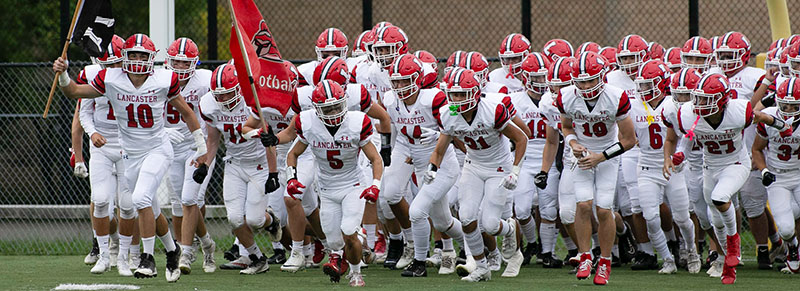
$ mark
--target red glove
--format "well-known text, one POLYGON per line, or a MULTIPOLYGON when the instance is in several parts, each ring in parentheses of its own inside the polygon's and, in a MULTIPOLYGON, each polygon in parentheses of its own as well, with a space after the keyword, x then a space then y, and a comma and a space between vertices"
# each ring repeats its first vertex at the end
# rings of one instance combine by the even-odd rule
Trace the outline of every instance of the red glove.
POLYGON ((73 149, 70 148, 70 152, 71 154, 69 162, 70 168, 72 168, 74 169, 76 162, 76 158, 73 149))
POLYGON ((789 127, 788 129, 781 132, 780 131, 780 136, 783 137, 788 137, 792 135, 793 134, 793 130, 792 127, 789 127))
POLYGON ((373 185, 365 189, 360 196, 360 198, 367 200, 367 202, 371 203, 375 203, 377 200, 379 196, 380 190, 380 180, 375 180, 373 181, 373 185))
POLYGON ((672 155, 672 159, 673 165, 677 166, 681 164, 684 161, 685 157, 684 153, 682 152, 677 152, 672 155))
POLYGON ((306 187, 302 184, 296 179, 292 179, 288 181, 287 186, 287 192, 290 196, 291 197, 296 200, 298 199, 302 199, 302 194, 303 194, 306 187), (295 197, 295 195, 297 195, 300 197, 295 197))

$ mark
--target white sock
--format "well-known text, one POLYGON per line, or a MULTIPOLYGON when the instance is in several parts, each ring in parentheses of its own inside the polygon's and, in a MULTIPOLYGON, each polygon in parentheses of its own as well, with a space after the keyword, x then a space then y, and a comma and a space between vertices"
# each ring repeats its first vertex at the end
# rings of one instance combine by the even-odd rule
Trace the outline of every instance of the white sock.
POLYGON ((593 233, 591 237, 592 239, 592 248, 595 248, 600 246, 599 242, 599 238, 597 233, 593 233))
POLYGON ((180 245, 182 252, 189 253, 193 253, 194 251, 192 245, 180 245))
MULTIPOLYGON (((131 247, 132 238, 133 237, 129 236, 120 235, 119 238, 119 256, 127 256, 130 250, 131 253, 133 249, 131 247)), ((136 246, 137 252, 138 250, 138 246, 136 246)))
POLYGON ((443 246, 443 250, 446 251, 454 251, 453 240, 452 238, 448 239, 443 238, 442 240, 443 246))
POLYGON ((350 267, 350 273, 361 273, 361 264, 359 263, 353 264, 348 262, 348 263, 350 267))
POLYGON ((536 224, 534 219, 530 219, 527 224, 522 224, 520 221, 521 231, 527 243, 532 243, 536 241, 535 235, 536 233, 536 224))
POLYGON ((102 256, 108 256, 109 254, 109 235, 104 235, 100 236, 97 236, 98 245, 101 257, 102 256))
POLYGON ((640 246, 640 250, 644 252, 649 255, 654 255, 654 251, 653 246, 651 242, 647 242, 645 243, 641 243, 640 246))
POLYGON ((390 240, 399 240, 403 238, 403 237, 402 233, 395 234, 391 233, 389 233, 389 236, 390 240))
MULTIPOLYGON (((733 207, 729 207, 727 211, 723 212, 720 212, 724 224, 725 230, 726 235, 731 236, 735 235, 737 233, 736 216, 735 211, 733 207)), ((723 240, 726 238, 719 238, 719 240, 723 240)))
POLYGON ((572 238, 570 237, 562 237, 563 240, 565 245, 569 251, 570 250, 577 249, 577 247, 572 238))
POLYGON ((141 252, 141 249, 139 244, 135 245, 130 245, 130 249, 129 252, 131 257, 136 257, 140 256, 141 252))
POLYGON ((363 227, 365 229, 366 233, 367 247, 370 249, 374 249, 375 244, 377 240, 376 225, 374 224, 364 224, 363 227))
POLYGON ((246 248, 249 254, 255 255, 259 258, 263 256, 262 252, 261 251, 256 243, 253 243, 253 245, 249 247, 246 248))
POLYGON ((677 240, 674 227, 672 229, 668 231, 664 231, 664 233, 666 237, 667 241, 673 241, 677 240))
POLYGON ((796 247, 798 242, 797 241, 796 237, 793 237, 791 241, 787 242, 789 243, 788 246, 791 247, 796 247))
POLYGON ((484 248, 483 240, 480 231, 476 229, 471 232, 464 234, 464 238, 468 246, 470 251, 474 253, 480 254, 484 248))
POLYGON ((512 229, 511 225, 507 222, 503 220, 500 220, 501 230, 498 236, 502 236, 511 235, 512 233, 512 229))
POLYGON ((282 250, 284 249, 283 245, 279 242, 272 242, 273 251, 274 250, 282 250))
POLYGON ((292 244, 292 249, 302 250, 304 246, 303 245, 303 241, 294 241, 293 239, 292 244))
POLYGON ((619 245, 617 244, 613 244, 612 247, 612 254, 619 257, 619 245))
POLYGON ((556 235, 557 231, 555 223, 548 223, 542 222, 540 226, 540 235, 542 246, 541 246, 544 253, 552 253, 556 243, 556 235))
POLYGON ((213 240, 211 238, 209 233, 207 232, 205 235, 199 238, 202 246, 204 247, 209 246, 213 243, 213 240))
POLYGON ((414 241, 413 235, 412 228, 408 227, 410 228, 406 228, 402 229, 402 233, 405 239, 406 244, 407 243, 410 243, 414 241))
POLYGON ((479 260, 476 260, 476 264, 478 268, 479 267, 488 268, 487 264, 487 260, 486 257, 484 257, 479 260))
POLYGON ((414 260, 424 261, 428 255, 428 251, 430 247, 430 240, 429 240, 431 232, 430 223, 426 218, 422 220, 416 220, 411 222, 413 232, 413 236, 417 236, 413 239, 414 251, 414 260))
POLYGON ((118 230, 116 231, 115 232, 110 234, 109 236, 111 239, 118 240, 119 238, 119 234, 118 230))
POLYGON ((152 237, 142 238, 143 249, 143 253, 153 255, 154 251, 155 236, 152 237))
POLYGON ((302 247, 304 256, 309 256, 313 254, 314 250, 314 245, 315 244, 311 243, 307 245, 305 245, 302 247))
POLYGON ((159 236, 159 238, 164 246, 166 251, 169 252, 174 251, 176 248, 173 238, 170 231, 168 230, 163 236, 159 236))

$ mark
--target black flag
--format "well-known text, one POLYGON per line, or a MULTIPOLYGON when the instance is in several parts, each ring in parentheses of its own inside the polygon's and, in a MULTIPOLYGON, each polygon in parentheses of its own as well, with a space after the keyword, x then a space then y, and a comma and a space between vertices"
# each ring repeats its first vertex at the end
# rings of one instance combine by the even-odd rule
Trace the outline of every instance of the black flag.
POLYGON ((101 57, 105 54, 114 34, 114 19, 112 15, 111 0, 84 0, 79 10, 78 17, 72 35, 70 42, 77 44, 89 55, 93 57, 101 57))

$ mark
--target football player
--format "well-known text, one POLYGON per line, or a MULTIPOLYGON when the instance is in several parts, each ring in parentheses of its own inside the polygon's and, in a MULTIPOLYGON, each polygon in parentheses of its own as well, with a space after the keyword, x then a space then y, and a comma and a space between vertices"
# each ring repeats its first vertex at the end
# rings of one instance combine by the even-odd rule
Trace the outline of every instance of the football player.
POLYGON ((524 88, 519 76, 521 64, 524 57, 530 50, 530 41, 523 35, 517 33, 513 33, 506 36, 501 43, 499 47, 498 54, 501 63, 501 67, 493 70, 484 76, 489 83, 494 83, 496 88, 504 87, 511 92, 516 92, 523 91, 524 88))

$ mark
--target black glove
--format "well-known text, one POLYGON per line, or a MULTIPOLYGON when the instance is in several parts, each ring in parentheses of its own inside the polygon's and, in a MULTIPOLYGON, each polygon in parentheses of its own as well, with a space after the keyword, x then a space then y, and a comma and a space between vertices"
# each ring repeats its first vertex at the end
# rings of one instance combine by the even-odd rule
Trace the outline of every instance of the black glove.
POLYGON ((270 127, 267 132, 263 132, 259 135, 261 142, 264 147, 272 147, 278 145, 279 141, 278 137, 274 134, 270 127))
POLYGON ((382 143, 380 151, 380 155, 381 155, 383 161, 384 167, 386 167, 390 166, 391 162, 391 139, 390 141, 391 134, 389 133, 381 133, 382 139, 382 143))
POLYGON ((548 173, 544 171, 541 171, 535 175, 534 179, 534 183, 537 187, 541 189, 545 189, 547 186, 548 173))
POLYGON ((762 170, 762 183, 765 187, 771 185, 776 179, 775 175, 768 170, 766 169, 765 168, 763 172, 762 170))
POLYGON ((194 181, 199 184, 202 184, 208 173, 208 166, 205 164, 200 164, 200 165, 194 172, 192 176, 194 181))
POLYGON ((276 172, 270 172, 265 184, 265 194, 267 194, 275 191, 280 187, 278 179, 278 173, 276 172))

